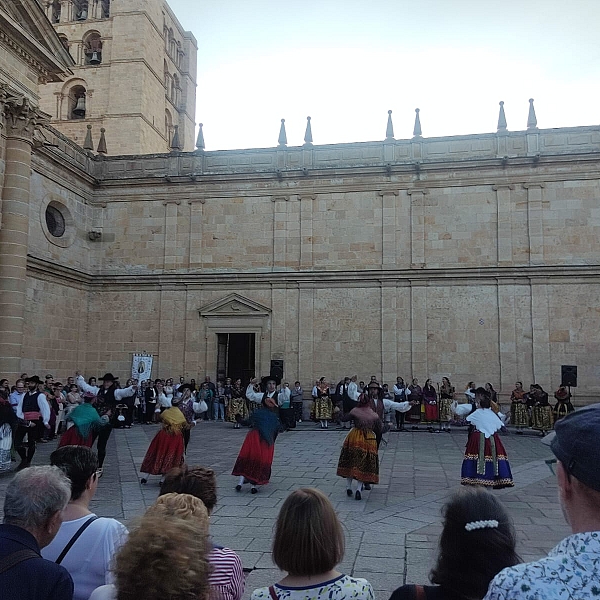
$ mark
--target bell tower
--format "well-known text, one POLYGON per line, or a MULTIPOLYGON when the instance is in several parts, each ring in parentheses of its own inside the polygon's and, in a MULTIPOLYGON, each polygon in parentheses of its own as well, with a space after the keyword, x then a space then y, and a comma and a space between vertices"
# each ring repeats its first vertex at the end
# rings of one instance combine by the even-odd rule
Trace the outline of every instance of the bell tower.
POLYGON ((52 116, 51 125, 78 144, 96 151, 100 138, 100 130, 104 129, 108 153, 112 155, 162 153, 170 151, 176 130, 179 149, 189 151, 194 149, 197 43, 192 33, 184 30, 166 2, 162 0, 42 0, 46 15, 74 60, 73 74, 64 81, 43 86, 40 101, 41 108, 52 116))

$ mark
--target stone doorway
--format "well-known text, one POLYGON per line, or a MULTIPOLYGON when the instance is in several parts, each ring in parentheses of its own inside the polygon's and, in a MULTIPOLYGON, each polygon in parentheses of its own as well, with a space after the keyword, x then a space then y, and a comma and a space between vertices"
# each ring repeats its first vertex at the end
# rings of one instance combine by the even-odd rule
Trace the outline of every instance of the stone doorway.
POLYGON ((218 342, 217 355, 217 379, 224 379, 229 376, 234 382, 236 378, 241 378, 243 386, 247 385, 249 381, 255 374, 255 333, 217 333, 218 342))

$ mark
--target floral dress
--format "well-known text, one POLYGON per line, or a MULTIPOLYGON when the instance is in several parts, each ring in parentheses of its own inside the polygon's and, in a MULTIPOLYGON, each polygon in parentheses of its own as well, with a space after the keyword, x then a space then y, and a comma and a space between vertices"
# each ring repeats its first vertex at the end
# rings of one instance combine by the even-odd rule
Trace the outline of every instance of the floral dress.
POLYGON ((371 584, 365 579, 351 577, 347 575, 341 575, 334 579, 314 586, 296 587, 283 586, 279 584, 254 590, 251 596, 251 600, 274 600, 274 596, 279 600, 344 600, 348 599, 357 600, 374 600, 374 593, 371 584))

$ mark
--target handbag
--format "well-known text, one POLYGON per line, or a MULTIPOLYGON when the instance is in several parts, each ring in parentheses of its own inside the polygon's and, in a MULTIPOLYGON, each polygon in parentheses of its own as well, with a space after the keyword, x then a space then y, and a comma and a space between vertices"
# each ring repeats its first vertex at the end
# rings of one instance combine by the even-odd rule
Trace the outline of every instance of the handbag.
POLYGON ((41 417, 41 413, 38 411, 28 411, 23 413, 24 419, 24 420, 31 421, 37 421, 42 418, 41 417))

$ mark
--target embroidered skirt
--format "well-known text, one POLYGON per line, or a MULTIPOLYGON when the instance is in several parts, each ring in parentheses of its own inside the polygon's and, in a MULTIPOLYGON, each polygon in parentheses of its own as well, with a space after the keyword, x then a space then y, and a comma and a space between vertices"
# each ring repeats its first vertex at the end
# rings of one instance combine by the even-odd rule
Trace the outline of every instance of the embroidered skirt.
POLYGON ((235 398, 230 400, 227 409, 227 419, 229 422, 236 423, 236 416, 239 415, 243 419, 248 419, 248 410, 245 398, 235 398))
POLYGON ((548 405, 546 406, 534 406, 532 409, 532 427, 537 430, 544 431, 549 431, 553 429, 553 419, 552 408, 548 405))
POLYGON ((0 425, 0 472, 11 471, 11 457, 12 435, 12 427, 7 423, 0 425))
POLYGON ((315 399, 315 420, 328 420, 332 418, 332 413, 333 409, 331 399, 327 396, 315 399))
POLYGON ((261 438, 257 429, 252 429, 247 434, 240 451, 232 472, 233 476, 242 476, 252 484, 260 485, 264 485, 268 483, 270 479, 273 459, 274 455, 274 444, 270 445, 261 438))
POLYGON ((370 483, 375 484, 379 483, 379 467, 376 436, 374 432, 370 431, 365 431, 354 428, 349 432, 344 441, 340 455, 337 471, 337 475, 346 478, 353 478, 364 483, 370 483))
POLYGON ((513 426, 520 427, 529 427, 529 417, 526 405, 521 402, 511 402, 511 422, 513 426))
POLYGON ((555 423, 562 418, 575 410, 571 402, 569 401, 558 401, 553 410, 554 423, 555 423))
POLYGON ((439 415, 440 421, 444 422, 448 422, 452 417, 452 411, 451 407, 453 400, 450 398, 441 398, 439 401, 439 415))
POLYGON ((510 487, 514 485, 511 471, 505 449, 497 433, 487 439, 478 431, 474 431, 469 437, 466 448, 461 473, 461 485, 478 485, 499 488, 510 487))
POLYGON ((162 429, 154 437, 147 451, 140 469, 141 472, 156 475, 167 473, 171 468, 178 467, 183 463, 184 457, 184 442, 182 432, 170 433, 162 429))

